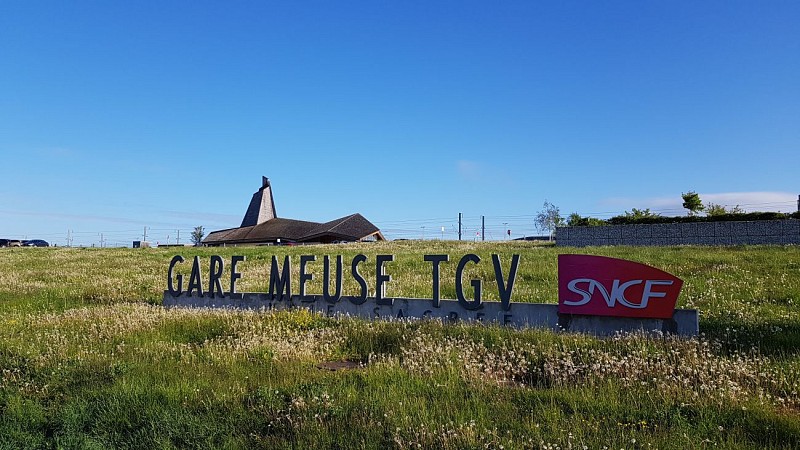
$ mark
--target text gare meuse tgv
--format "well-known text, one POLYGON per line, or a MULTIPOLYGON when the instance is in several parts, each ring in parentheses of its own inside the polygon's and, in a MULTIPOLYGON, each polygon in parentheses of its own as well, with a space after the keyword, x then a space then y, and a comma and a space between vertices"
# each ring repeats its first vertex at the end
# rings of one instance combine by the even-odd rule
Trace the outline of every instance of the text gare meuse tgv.
MULTIPOLYGON (((235 288, 241 276, 236 264, 246 260, 245 256, 232 256, 226 272, 223 257, 215 255, 210 256, 206 290, 201 272, 200 257, 194 256, 186 294, 190 296, 200 296, 242 298, 235 288), (223 274, 229 275, 228 293, 223 292, 223 274)), ((369 263, 367 256, 358 253, 350 262, 351 276, 360 287, 359 295, 343 295, 343 259, 341 255, 336 256, 334 274, 334 292, 331 293, 331 263, 329 255, 323 256, 323 272, 322 295, 325 301, 334 304, 344 299, 358 305, 365 303, 368 298, 368 285, 359 268, 369 263)), ((458 303, 467 310, 476 310, 482 308, 482 281, 478 279, 470 280, 473 295, 471 301, 464 293, 463 275, 468 264, 480 264, 481 258, 474 254, 466 254, 458 261, 455 274, 455 287, 458 303)), ((291 288, 292 260, 287 254, 281 267, 276 256, 272 256, 269 278, 269 296, 274 299, 291 301, 292 295, 291 288)), ((499 255, 491 255, 500 302, 504 310, 510 310, 511 297, 521 256, 513 254, 508 275, 504 276, 499 255)), ((386 264, 395 260, 394 255, 376 255, 374 263, 375 271, 375 302, 379 305, 392 305, 394 299, 386 296, 386 285, 393 279, 386 272, 386 264)), ((450 261, 449 255, 424 255, 424 261, 431 263, 432 277, 432 301, 434 307, 440 307, 440 266, 450 261)), ((167 279, 168 293, 175 298, 183 294, 183 275, 175 273, 176 265, 186 262, 182 256, 176 255, 170 262, 167 279)), ((308 270, 308 264, 317 260, 316 255, 301 255, 299 259, 299 297, 313 299, 306 291, 306 284, 315 278, 308 270)))

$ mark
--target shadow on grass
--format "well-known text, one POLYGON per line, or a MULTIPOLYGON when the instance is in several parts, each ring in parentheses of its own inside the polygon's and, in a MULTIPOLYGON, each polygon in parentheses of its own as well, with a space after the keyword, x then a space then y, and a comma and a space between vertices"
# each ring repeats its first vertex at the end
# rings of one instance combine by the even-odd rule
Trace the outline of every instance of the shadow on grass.
POLYGON ((657 448, 702 448, 719 445, 726 448, 797 448, 800 443, 800 421, 797 416, 754 403, 747 408, 736 405, 686 405, 675 402, 639 402, 636 394, 613 386, 601 388, 558 388, 515 391, 512 399, 517 415, 530 417, 538 423, 547 434, 555 434, 572 424, 581 424, 576 428, 583 432, 589 431, 585 438, 590 439, 599 438, 608 442, 612 448, 618 448, 633 436, 646 440, 652 440, 657 448))
POLYGON ((701 322, 700 329, 707 337, 720 341, 727 352, 755 347, 764 355, 778 358, 787 357, 794 357, 800 355, 800 323, 780 322, 776 321, 757 324, 750 324, 744 325, 730 321, 715 319, 709 319, 701 322))

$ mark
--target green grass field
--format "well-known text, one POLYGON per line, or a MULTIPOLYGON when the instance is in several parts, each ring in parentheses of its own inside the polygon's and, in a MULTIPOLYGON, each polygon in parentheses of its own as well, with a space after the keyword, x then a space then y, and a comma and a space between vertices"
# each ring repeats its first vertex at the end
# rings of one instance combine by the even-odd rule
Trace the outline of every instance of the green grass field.
MULTIPOLYGON (((521 243, 408 242, 306 247, 145 249, 2 248, 0 263, 0 448, 673 448, 799 448, 800 442, 800 251, 797 247, 665 248, 624 247, 565 249, 521 243), (446 253, 453 259, 472 252, 489 262, 491 253, 522 255, 513 301, 556 302, 558 253, 576 252, 624 258, 652 265, 685 279, 678 307, 699 308, 701 336, 693 339, 633 335, 602 339, 581 335, 464 324, 444 325, 437 322, 378 322, 327 318, 300 311, 269 313, 251 311, 164 309, 160 305, 170 259, 179 252, 184 257, 245 254, 239 291, 266 291, 271 255, 318 254, 310 269, 317 274, 310 291, 321 292, 322 255, 345 255, 345 261, 362 252, 373 261, 376 254, 392 254, 390 296, 431 297, 430 264, 423 261, 423 254, 446 253)), ((454 298, 453 261, 443 271, 442 297, 454 298)), ((469 275, 494 284, 491 262, 470 269, 469 275)), ((346 276, 345 291, 356 289, 346 276)))

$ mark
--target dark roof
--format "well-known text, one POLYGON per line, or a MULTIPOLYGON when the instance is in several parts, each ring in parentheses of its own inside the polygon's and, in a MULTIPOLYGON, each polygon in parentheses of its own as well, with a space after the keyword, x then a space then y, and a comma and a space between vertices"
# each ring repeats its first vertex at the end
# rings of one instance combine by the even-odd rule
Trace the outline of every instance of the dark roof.
POLYGON ((358 213, 322 224, 320 224, 307 235, 303 240, 312 241, 326 235, 336 237, 342 240, 358 240, 379 232, 378 228, 358 213))
POLYGON ((380 230, 373 224, 357 213, 326 223, 317 223, 290 219, 274 218, 257 225, 216 231, 210 233, 202 242, 207 245, 230 244, 251 244, 275 242, 279 240, 286 242, 318 242, 339 240, 356 241, 375 234, 380 234, 380 230))

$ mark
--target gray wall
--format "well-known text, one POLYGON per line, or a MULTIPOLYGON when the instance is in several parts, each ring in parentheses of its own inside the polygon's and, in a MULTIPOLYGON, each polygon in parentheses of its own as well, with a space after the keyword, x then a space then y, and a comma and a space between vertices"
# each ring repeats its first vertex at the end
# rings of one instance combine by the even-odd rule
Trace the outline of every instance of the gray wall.
POLYGON ((587 227, 559 227, 556 231, 556 246, 593 246, 616 245, 653 246, 684 245, 746 245, 769 244, 800 244, 800 220, 794 219, 781 220, 740 222, 707 222, 640 225, 618 225, 587 227))

